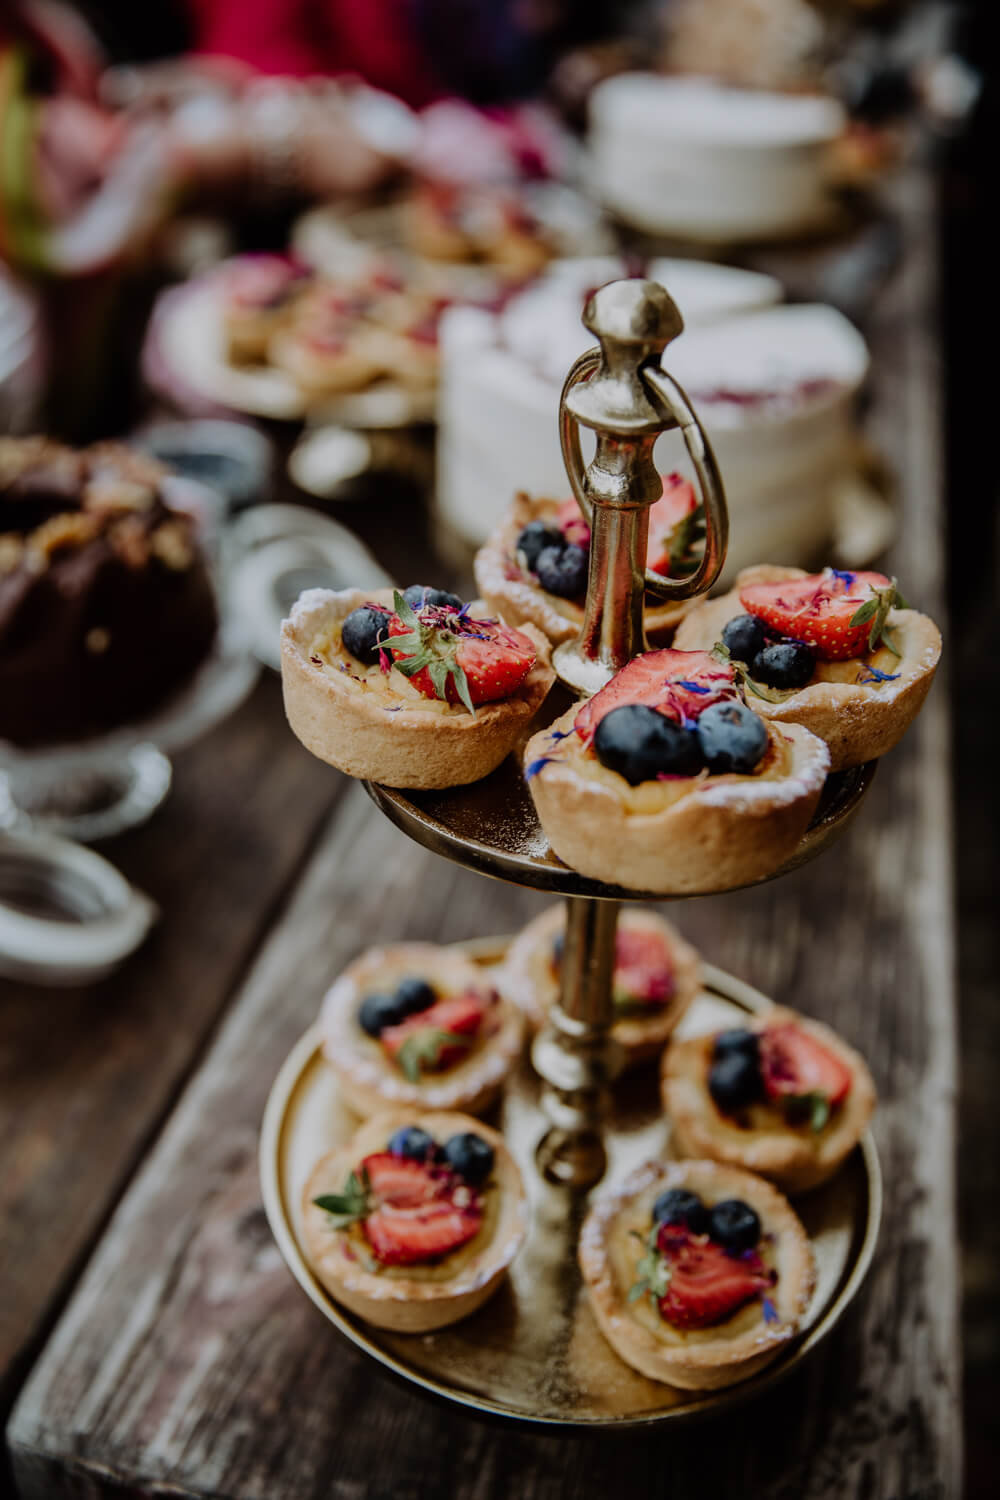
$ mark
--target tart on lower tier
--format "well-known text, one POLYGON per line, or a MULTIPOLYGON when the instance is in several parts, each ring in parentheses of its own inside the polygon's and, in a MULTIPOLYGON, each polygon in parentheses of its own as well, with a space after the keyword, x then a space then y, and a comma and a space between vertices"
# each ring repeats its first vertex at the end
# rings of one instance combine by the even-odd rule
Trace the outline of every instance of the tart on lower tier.
POLYGON ((712 650, 718 643, 739 666, 755 710, 773 722, 800 724, 826 741, 830 749, 832 770, 842 770, 881 756, 896 745, 924 702, 941 654, 941 635, 931 618, 903 605, 894 581, 879 573, 830 570, 811 575, 794 568, 764 565, 742 570, 731 593, 701 604, 686 617, 676 635, 678 648, 712 650))
POLYGON ((662 1060, 662 1094, 677 1150, 684 1155, 709 1158, 756 1171, 792 1194, 814 1188, 834 1175, 867 1128, 876 1103, 875 1085, 864 1059, 825 1025, 776 1005, 742 1027, 671 1042, 662 1060))
POLYGON ((808 1236, 790 1204, 771 1184, 748 1172, 704 1160, 673 1163, 649 1162, 632 1173, 621 1186, 600 1194, 583 1225, 578 1260, 600 1330, 624 1362, 649 1377, 683 1389, 714 1389, 742 1381, 771 1362, 794 1336, 808 1308, 815 1283, 815 1262, 808 1236))
MULTIPOLYGON (((487 605, 515 625, 530 623, 541 629, 553 645, 575 638, 582 626, 589 565, 590 528, 574 499, 535 498, 518 493, 507 517, 475 556, 476 583, 487 605)), ((695 570, 704 533, 703 514, 692 486, 674 473, 663 480, 663 496, 649 510, 648 567, 666 577, 681 577, 695 570)), ((652 644, 665 644, 694 601, 662 602, 649 594, 644 612, 645 629, 652 644)))
POLYGON ((406 943, 366 950, 343 971, 325 997, 321 1014, 324 1057, 336 1074, 344 1100, 358 1113, 366 1116, 392 1107, 459 1109, 477 1115, 494 1103, 520 1054, 523 1040, 523 1019, 515 1004, 499 995, 485 972, 455 951, 426 943, 406 943))
POLYGON ((799 725, 768 724, 740 700, 732 667, 707 653, 664 650, 638 655, 590 700, 575 706, 527 742, 525 771, 540 822, 556 854, 570 867, 589 878, 659 894, 685 894, 721 890, 767 878, 794 852, 816 808, 830 764, 825 743, 799 725))
POLYGON ((349 1143, 323 1157, 313 1169, 303 1193, 303 1233, 307 1255, 315 1274, 335 1299, 376 1326, 400 1332, 425 1332, 447 1326, 472 1313, 498 1288, 523 1241, 527 1224, 527 1205, 520 1173, 500 1134, 461 1113, 396 1110, 365 1122, 349 1143))
POLYGON ((229 359, 235 363, 266 363, 271 339, 290 324, 299 301, 312 284, 313 276, 311 270, 292 256, 269 253, 251 254, 235 256, 220 267, 221 305, 224 336, 229 359))
POLYGON ((477 781, 494 769, 522 737, 554 681, 548 642, 533 626, 516 631, 442 591, 415 587, 405 593, 309 590, 300 597, 282 628, 282 676, 286 715, 295 734, 312 753, 350 775, 404 788, 443 788, 477 781))
MULTIPOLYGON (((697 953, 668 922, 654 912, 633 906, 621 910, 616 933, 616 955, 612 995, 616 1017, 611 1033, 624 1052, 627 1067, 659 1055, 674 1028, 700 990, 701 968, 697 953)), ((560 903, 545 910, 516 936, 497 979, 502 990, 522 1010, 531 1026, 539 1029, 558 997, 566 910, 560 903)))

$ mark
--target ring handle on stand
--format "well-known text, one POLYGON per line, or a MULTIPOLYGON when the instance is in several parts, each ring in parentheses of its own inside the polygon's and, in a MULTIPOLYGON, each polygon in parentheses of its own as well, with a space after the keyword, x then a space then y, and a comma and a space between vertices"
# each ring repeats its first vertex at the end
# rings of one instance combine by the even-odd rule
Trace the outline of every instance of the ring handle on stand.
MULTIPOLYGON (((728 514, 723 483, 711 445, 681 386, 669 375, 652 363, 641 368, 640 376, 651 397, 664 416, 664 430, 679 428, 695 473, 705 520, 705 549, 698 568, 683 579, 670 579, 646 569, 644 587, 658 598, 680 600, 705 593, 713 586, 724 564, 728 542, 728 514)), ((562 454, 572 492, 588 523, 592 519, 592 507, 584 487, 585 469, 579 435, 580 424, 567 405, 565 397, 573 387, 591 378, 601 365, 601 350, 595 347, 577 358, 564 383, 560 408, 560 438, 562 454)))

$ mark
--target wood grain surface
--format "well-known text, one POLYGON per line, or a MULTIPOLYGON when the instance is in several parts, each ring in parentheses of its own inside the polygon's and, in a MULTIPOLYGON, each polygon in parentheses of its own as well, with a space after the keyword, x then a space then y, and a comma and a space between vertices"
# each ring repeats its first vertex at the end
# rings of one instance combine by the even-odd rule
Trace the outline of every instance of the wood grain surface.
MULTIPOLYGON (((839 1332, 806 1368, 771 1395, 717 1421, 625 1439, 539 1434, 474 1418, 397 1385, 338 1336, 292 1282, 271 1240, 260 1203, 255 1150, 263 1102, 282 1058, 313 1017, 325 985, 360 946, 387 937, 460 938, 507 930, 543 906, 544 899, 467 873, 414 847, 380 818, 358 787, 344 795, 295 895, 273 928, 218 1034, 121 1204, 20 1398, 9 1431, 15 1476, 24 1500, 121 1494, 216 1497, 220 1500, 501 1500, 580 1500, 635 1491, 670 1497, 745 1496, 770 1500, 951 1500, 959 1495, 957 1288, 954 1242, 954 1017, 947 698, 939 682, 919 723, 882 769, 854 826, 826 857, 773 887, 676 905, 670 914, 710 959, 782 1000, 828 1020, 869 1057, 882 1097, 875 1128, 885 1174, 886 1204, 882 1238, 867 1288, 839 1332)), ((940 618, 943 612, 939 418, 933 292, 933 206, 927 177, 913 172, 896 189, 907 254, 866 328, 875 360, 870 430, 899 473, 907 521, 891 561, 910 600, 940 618)), ((40 1238, 67 1233, 60 1199, 40 1238)))

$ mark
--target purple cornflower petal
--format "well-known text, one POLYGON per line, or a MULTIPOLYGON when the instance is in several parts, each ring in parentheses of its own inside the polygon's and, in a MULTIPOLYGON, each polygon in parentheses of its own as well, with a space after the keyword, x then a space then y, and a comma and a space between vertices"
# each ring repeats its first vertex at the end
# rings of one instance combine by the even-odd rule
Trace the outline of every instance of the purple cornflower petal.
POLYGON ((535 759, 526 766, 524 774, 526 780, 530 780, 541 771, 542 768, 552 760, 552 757, 543 756, 535 759))
POLYGON ((865 666, 863 675, 858 678, 858 683, 877 682, 884 682, 896 680, 900 677, 901 673, 887 673, 880 670, 869 664, 865 666))
POLYGON ((697 694, 709 694, 712 690, 707 686, 688 680, 680 679, 676 679, 676 685, 697 694))
POLYGON ((772 1300, 765 1296, 762 1300, 762 1306, 764 1321, 769 1324, 775 1324, 781 1321, 776 1308, 772 1300))
POLYGON ((571 736, 574 732, 573 730, 565 731, 551 730, 549 734, 550 743, 556 743, 571 736))
POLYGON ((841 580, 847 588, 852 587, 855 581, 855 573, 834 568, 831 571, 833 576, 841 580))

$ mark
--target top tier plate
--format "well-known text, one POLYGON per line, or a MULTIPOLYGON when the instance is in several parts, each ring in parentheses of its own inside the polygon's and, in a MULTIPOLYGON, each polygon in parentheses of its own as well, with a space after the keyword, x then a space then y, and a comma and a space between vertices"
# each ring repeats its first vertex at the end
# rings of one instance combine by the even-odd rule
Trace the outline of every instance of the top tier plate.
MULTIPOLYGON (((397 826, 424 847, 488 876, 562 895, 604 899, 659 900, 679 898, 609 885, 577 874, 558 859, 540 825, 517 755, 512 754, 489 776, 471 785, 435 791, 399 790, 365 782, 370 797, 397 826)), ((774 879, 811 860, 837 838, 858 809, 875 775, 876 761, 829 776, 813 820, 793 856, 766 878, 774 879)), ((721 884, 693 894, 712 894, 735 888, 721 884)))

